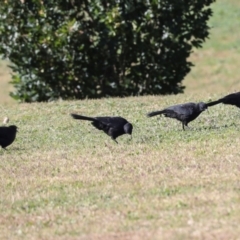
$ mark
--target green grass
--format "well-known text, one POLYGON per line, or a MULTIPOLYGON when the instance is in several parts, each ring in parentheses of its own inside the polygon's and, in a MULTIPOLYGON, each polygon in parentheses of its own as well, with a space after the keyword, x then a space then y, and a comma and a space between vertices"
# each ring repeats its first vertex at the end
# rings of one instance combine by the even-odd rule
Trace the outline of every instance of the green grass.
MULTIPOLYGON (((8 239, 78 239, 78 237, 112 239, 115 235, 121 239, 146 239, 160 239, 163 235, 170 239, 188 239, 214 236, 218 237, 239 237, 240 229, 237 224, 240 220, 239 155, 238 147, 239 143, 240 118, 239 109, 232 107, 216 106, 201 114, 200 118, 189 124, 191 128, 183 133, 180 122, 162 117, 146 118, 145 113, 187 99, 181 95, 168 97, 152 97, 94 100, 40 104, 28 104, 14 105, 6 110, 11 122, 20 127, 16 141, 5 151, 0 151, 1 200, 0 205, 1 239, 8 239), (93 128, 90 123, 73 120, 68 114, 73 112, 89 115, 122 115, 135 125, 132 142, 127 135, 119 138, 119 144, 114 143, 108 136, 93 128)), ((192 97, 197 102, 201 96, 192 97)))
POLYGON ((10 79, 5 65, 1 65, 2 80, 1 108, 0 121, 7 115, 10 119, 10 124, 16 124, 19 128, 16 141, 8 147, 8 151, 0 150, 0 239, 140 239, 238 239, 240 234, 240 185, 239 176, 240 114, 239 109, 230 106, 218 105, 201 114, 196 120, 189 124, 190 128, 183 133, 180 122, 162 117, 146 118, 146 113, 174 104, 183 102, 215 99, 229 92, 239 89, 238 71, 240 59, 237 45, 239 20, 237 16, 240 6, 237 0, 221 0, 214 4, 215 14, 210 23, 213 27, 211 37, 202 49, 196 51, 191 58, 196 66, 184 81, 187 86, 186 93, 182 95, 158 97, 154 96, 134 98, 75 101, 62 101, 51 103, 21 104, 11 104, 5 94, 8 86, 6 82, 10 79), (73 112, 92 116, 119 115, 127 118, 134 125, 133 140, 128 136, 120 136, 117 144, 106 135, 93 128, 90 123, 74 120, 69 116, 73 112), (232 33, 232 41, 224 39, 232 33))

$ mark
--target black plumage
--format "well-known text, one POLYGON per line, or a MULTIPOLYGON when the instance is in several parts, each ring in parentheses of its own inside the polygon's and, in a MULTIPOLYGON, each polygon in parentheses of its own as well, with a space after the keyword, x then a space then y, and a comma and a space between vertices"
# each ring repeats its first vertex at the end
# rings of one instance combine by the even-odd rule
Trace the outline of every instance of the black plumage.
POLYGON ((240 108, 240 92, 236 92, 238 93, 234 93, 227 95, 222 98, 218 99, 218 100, 207 103, 208 106, 210 107, 215 105, 218 104, 222 103, 228 105, 232 105, 237 107, 240 108))
POLYGON ((170 118, 174 118, 181 122, 182 122, 183 131, 184 130, 185 130, 184 126, 188 126, 188 123, 192 121, 198 117, 201 113, 207 109, 207 105, 204 103, 203 102, 195 103, 189 102, 191 103, 180 104, 168 107, 160 111, 156 111, 148 113, 147 116, 150 117, 151 117, 162 114, 166 117, 170 118))
POLYGON ((108 135, 117 143, 116 138, 124 134, 132 134, 133 127, 131 123, 130 123, 125 119, 121 117, 108 117, 110 116, 102 117, 89 117, 75 114, 71 114, 71 115, 74 119, 91 121, 91 124, 96 128, 103 131, 108 135))
POLYGON ((18 128, 14 125, 10 125, 12 126, 4 126, 0 127, 0 146, 4 149, 11 144, 12 144, 16 137, 17 129, 18 128))

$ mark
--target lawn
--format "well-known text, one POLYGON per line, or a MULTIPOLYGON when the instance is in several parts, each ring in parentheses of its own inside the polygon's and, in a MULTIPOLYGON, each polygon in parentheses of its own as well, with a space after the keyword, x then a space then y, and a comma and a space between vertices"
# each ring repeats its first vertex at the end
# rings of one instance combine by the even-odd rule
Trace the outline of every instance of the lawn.
POLYGON ((52 239, 56 240, 69 239, 130 239, 238 239, 240 235, 240 154, 238 149, 240 142, 240 111, 235 107, 218 105, 201 114, 197 119, 189 124, 190 128, 183 132, 180 123, 175 120, 159 117, 147 118, 145 113, 174 104, 191 101, 207 101, 239 89, 238 70, 240 66, 239 47, 240 3, 236 0, 221 0, 213 5, 215 14, 209 23, 213 27, 209 41, 205 43, 203 48, 194 52, 190 59, 196 65, 183 82, 187 86, 185 94, 166 96, 153 96, 77 101, 61 101, 49 103, 18 104, 11 101, 5 93, 9 87, 6 83, 10 79, 5 63, 1 64, 2 91, 0 120, 7 116, 11 119, 9 124, 16 124, 19 128, 16 141, 5 151, 0 149, 0 239, 52 239), (69 116, 73 112, 91 116, 120 115, 128 119, 134 126, 132 141, 128 135, 118 138, 119 145, 112 141, 108 136, 92 127, 90 123, 74 120, 69 116))

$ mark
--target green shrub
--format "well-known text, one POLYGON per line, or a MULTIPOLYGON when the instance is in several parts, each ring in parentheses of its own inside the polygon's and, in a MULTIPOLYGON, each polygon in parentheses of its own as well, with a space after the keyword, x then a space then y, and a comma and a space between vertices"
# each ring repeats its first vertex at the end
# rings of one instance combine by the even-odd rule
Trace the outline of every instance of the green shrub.
POLYGON ((193 64, 187 61, 193 47, 200 47, 209 34, 207 22, 212 13, 211 9, 207 8, 214 0, 133 0, 126 1, 118 0, 82 0, 5 0, 0 6, 0 54, 11 61, 11 67, 14 73, 12 82, 15 87, 15 92, 11 93, 12 97, 26 102, 39 101, 47 101, 60 98, 65 99, 71 99, 96 98, 110 96, 121 96, 155 94, 166 94, 183 92, 184 87, 181 83, 193 64))

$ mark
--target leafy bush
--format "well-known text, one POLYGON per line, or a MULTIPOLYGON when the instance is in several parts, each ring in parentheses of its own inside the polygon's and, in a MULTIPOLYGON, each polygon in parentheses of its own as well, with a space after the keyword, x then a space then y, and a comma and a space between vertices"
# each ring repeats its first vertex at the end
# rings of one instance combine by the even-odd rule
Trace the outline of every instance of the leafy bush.
POLYGON ((119 96, 178 93, 183 91, 182 81, 193 65, 187 61, 193 47, 200 47, 209 34, 207 22, 212 13, 211 9, 207 8, 214 0, 133 0, 126 1, 120 0, 82 0, 5 0, 0 6, 0 54, 10 59, 13 72, 13 83, 16 90, 11 96, 25 102, 40 101, 47 101, 60 98, 65 99, 72 99, 95 98, 109 96, 119 96))

